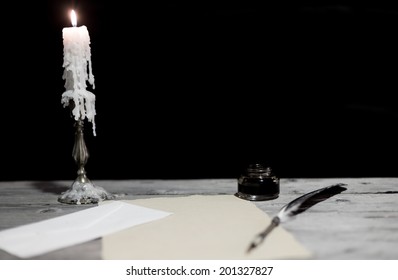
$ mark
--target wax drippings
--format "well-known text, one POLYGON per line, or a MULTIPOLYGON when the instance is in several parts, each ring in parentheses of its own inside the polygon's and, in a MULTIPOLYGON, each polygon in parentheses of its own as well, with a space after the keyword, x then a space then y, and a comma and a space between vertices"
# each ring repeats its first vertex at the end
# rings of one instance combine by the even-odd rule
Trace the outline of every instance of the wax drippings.
POLYGON ((89 32, 85 26, 80 27, 64 28, 63 31, 64 55, 64 63, 63 61, 64 72, 62 77, 65 81, 65 87, 66 91, 62 94, 61 102, 64 107, 69 107, 71 99, 74 104, 72 111, 75 120, 84 120, 85 118, 92 123, 94 136, 96 135, 95 122, 95 117, 96 113, 95 108, 95 95, 91 92, 87 90, 87 80, 95 90, 94 77, 92 70, 90 43, 89 32))

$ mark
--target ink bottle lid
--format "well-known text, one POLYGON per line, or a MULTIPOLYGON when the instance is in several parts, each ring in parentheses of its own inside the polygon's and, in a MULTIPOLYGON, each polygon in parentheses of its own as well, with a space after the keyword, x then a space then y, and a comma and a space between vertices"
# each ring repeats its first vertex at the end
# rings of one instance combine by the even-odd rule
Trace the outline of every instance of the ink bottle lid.
POLYGON ((248 166, 238 179, 238 192, 234 195, 243 199, 253 201, 271 200, 279 197, 280 187, 280 181, 278 177, 274 174, 271 168, 260 163, 249 164, 248 166))

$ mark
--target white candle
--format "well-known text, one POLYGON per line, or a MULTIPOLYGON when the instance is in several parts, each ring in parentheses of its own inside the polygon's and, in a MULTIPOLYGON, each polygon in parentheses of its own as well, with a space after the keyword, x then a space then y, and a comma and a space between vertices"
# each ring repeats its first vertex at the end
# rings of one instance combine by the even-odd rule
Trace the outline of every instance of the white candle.
POLYGON ((94 81, 94 76, 92 73, 92 69, 90 43, 90 38, 86 26, 77 27, 77 21, 75 12, 72 10, 71 15, 72 27, 67 28, 63 28, 64 61, 63 63, 64 71, 62 79, 65 79, 65 87, 66 91, 62 94, 61 102, 66 108, 72 99, 75 105, 72 111, 75 120, 87 118, 93 125, 93 134, 96 135, 94 118, 96 114, 95 107, 95 95, 86 89, 86 80, 91 84, 93 89, 95 88, 94 81))

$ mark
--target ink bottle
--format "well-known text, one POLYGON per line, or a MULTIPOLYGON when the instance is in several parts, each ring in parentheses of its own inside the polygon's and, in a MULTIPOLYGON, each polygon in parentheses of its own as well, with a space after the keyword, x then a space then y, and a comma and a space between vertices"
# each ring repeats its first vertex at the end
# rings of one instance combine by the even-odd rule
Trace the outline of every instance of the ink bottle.
POLYGON ((243 199, 253 201, 271 200, 279 197, 280 187, 279 178, 274 174, 272 169, 269 167, 259 163, 250 164, 243 173, 238 179, 238 192, 234 195, 243 199))

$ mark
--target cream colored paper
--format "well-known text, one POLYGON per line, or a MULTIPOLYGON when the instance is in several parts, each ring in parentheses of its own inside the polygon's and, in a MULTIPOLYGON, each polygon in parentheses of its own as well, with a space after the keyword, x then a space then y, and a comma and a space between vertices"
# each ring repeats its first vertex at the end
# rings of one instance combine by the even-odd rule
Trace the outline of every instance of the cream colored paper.
POLYGON ((248 255, 246 251, 252 239, 270 223, 270 217, 249 201, 243 200, 232 195, 194 195, 182 197, 164 197, 124 201, 137 205, 174 213, 160 220, 145 224, 104 236, 102 240, 102 259, 114 259, 121 260, 130 259, 182 260, 229 259, 306 259, 311 258, 311 253, 303 246, 289 233, 280 226, 275 229, 260 246, 248 255))

